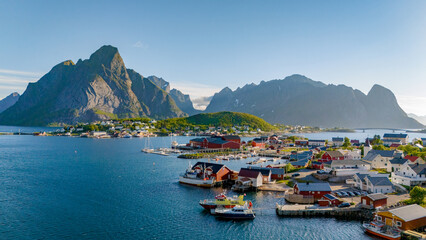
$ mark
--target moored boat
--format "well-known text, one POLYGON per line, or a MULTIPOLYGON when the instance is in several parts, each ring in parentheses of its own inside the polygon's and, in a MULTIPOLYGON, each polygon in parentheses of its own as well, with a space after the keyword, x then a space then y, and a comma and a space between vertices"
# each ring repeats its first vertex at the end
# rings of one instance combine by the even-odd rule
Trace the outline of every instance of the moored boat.
MULTIPOLYGON (((246 202, 243 195, 231 197, 227 197, 224 192, 213 199, 207 200, 209 199, 201 200, 199 203, 202 207, 208 210, 210 209, 214 209, 218 207, 231 208, 235 207, 237 205, 244 205, 246 202)), ((250 201, 249 206, 251 206, 251 202, 250 201)))
POLYGON ((180 183, 202 187, 212 187, 216 184, 215 178, 209 178, 205 173, 204 169, 202 169, 201 173, 199 173, 194 170, 193 170, 191 165, 189 165, 189 166, 185 173, 179 177, 179 181, 180 183))
POLYGON ((220 218, 236 220, 250 220, 255 218, 255 215, 253 211, 249 206, 247 203, 242 206, 238 205, 230 209, 228 208, 217 208, 213 210, 215 215, 216 216, 220 218))
POLYGON ((386 225, 382 222, 372 221, 374 222, 367 223, 363 223, 363 227, 365 232, 378 237, 385 239, 393 240, 397 240, 401 239, 401 231, 398 229, 394 227, 386 225))

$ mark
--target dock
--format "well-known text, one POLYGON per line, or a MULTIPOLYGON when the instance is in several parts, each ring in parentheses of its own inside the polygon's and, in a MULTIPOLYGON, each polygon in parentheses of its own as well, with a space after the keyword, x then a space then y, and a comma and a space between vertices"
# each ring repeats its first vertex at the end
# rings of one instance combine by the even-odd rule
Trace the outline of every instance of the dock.
POLYGON ((305 217, 309 218, 316 217, 332 217, 351 220, 369 220, 373 219, 373 211, 356 207, 343 208, 331 207, 319 207, 315 205, 304 205, 292 204, 278 205, 277 203, 276 210, 277 215, 287 217, 305 217))

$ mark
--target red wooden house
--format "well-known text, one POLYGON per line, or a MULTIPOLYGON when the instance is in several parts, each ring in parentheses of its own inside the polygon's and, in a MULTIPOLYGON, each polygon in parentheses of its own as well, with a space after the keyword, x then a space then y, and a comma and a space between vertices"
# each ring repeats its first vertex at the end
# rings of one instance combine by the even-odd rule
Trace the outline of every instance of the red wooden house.
POLYGON ((334 160, 344 160, 344 156, 341 152, 337 151, 326 151, 318 161, 322 162, 326 162, 334 160))
POLYGON ((324 167, 324 163, 322 162, 316 161, 314 161, 311 163, 311 167, 314 169, 323 169, 324 167))
POLYGON ((389 198, 385 195, 380 193, 376 193, 372 194, 368 194, 367 196, 362 196, 361 199, 361 204, 365 207, 373 209, 375 209, 379 207, 386 207, 387 205, 387 198, 389 198))
POLYGON ((235 142, 241 144, 241 138, 237 135, 227 135, 219 137, 225 141, 230 141, 235 142))
POLYGON ((193 147, 205 148, 214 149, 218 149, 222 148, 225 149, 227 148, 232 149, 239 149, 241 144, 233 141, 226 141, 221 138, 215 138, 217 137, 214 138, 198 138, 190 140, 190 144, 189 145, 193 147))
POLYGON ((316 199, 320 199, 325 195, 331 193, 331 188, 329 184, 330 183, 312 183, 306 182, 308 183, 297 183, 293 186, 293 190, 295 194, 298 194, 306 196, 313 196, 315 200, 316 199))
POLYGON ((254 140, 251 142, 251 146, 254 147, 265 148, 265 142, 258 140, 254 140))

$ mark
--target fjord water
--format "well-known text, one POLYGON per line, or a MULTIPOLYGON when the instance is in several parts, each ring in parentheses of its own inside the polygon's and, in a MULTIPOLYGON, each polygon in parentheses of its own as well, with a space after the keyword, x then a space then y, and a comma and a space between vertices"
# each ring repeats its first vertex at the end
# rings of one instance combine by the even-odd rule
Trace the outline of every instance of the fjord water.
MULTIPOLYGON (((219 188, 205 189, 178 184, 178 176, 188 167, 188 160, 178 159, 174 156, 162 156, 140 153, 147 139, 93 139, 69 137, 8 136, 0 136, 0 239, 215 239, 258 239, 262 238, 279 239, 371 239, 362 232, 359 221, 344 221, 331 218, 282 218, 277 216, 274 209, 276 202, 282 202, 278 195, 267 192, 249 193, 246 198, 253 201, 257 216, 254 221, 236 222, 219 220, 209 214, 198 205, 199 199, 212 198, 223 190, 219 188)), ((154 147, 169 147, 171 142, 170 137, 149 138, 154 147)), ((224 162, 232 169, 237 170, 249 160, 224 162)), ((191 137, 176 137, 178 143, 186 143, 191 137)), ((197 161, 191 160, 192 165, 197 161)))

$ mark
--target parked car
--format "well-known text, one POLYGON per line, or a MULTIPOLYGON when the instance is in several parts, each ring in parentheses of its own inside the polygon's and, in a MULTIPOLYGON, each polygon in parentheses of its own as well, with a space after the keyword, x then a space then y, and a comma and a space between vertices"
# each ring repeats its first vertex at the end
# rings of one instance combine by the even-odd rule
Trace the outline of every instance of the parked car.
POLYGON ((334 193, 338 195, 336 196, 342 197, 343 196, 340 192, 336 192, 334 193))
POLYGON ((360 192, 356 191, 352 192, 357 196, 360 196, 362 194, 360 192))
POLYGON ((351 197, 357 196, 352 192, 350 191, 346 192, 350 195, 348 196, 353 196, 351 197))
POLYGON ((364 196, 368 195, 368 193, 364 191, 363 192, 362 190, 361 195, 364 196))
POLYGON ((300 176, 300 174, 299 173, 295 173, 290 176, 295 177, 300 176))
POLYGON ((327 174, 327 172, 323 170, 319 170, 318 169, 317 174, 327 174))
POLYGON ((346 202, 344 202, 339 205, 337 206, 340 208, 350 207, 350 203, 346 202))
POLYGON ((342 191, 341 193, 343 197, 348 197, 349 196, 346 192, 342 191))

